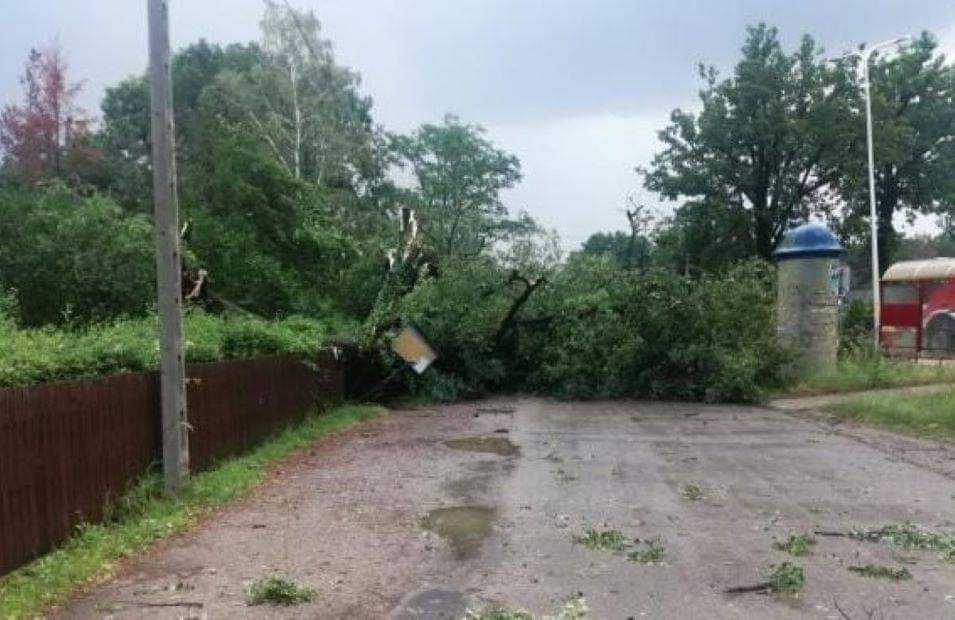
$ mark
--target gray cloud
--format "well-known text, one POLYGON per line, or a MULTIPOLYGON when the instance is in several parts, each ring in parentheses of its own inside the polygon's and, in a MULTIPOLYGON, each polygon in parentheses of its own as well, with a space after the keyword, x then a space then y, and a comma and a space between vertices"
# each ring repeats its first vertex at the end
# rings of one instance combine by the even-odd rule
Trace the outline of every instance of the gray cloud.
MULTIPOLYGON (((804 32, 812 33, 833 54, 861 43, 928 28, 943 37, 945 48, 955 53, 955 3, 935 0, 742 0, 734 2, 691 0, 292 0, 295 5, 316 10, 342 62, 363 73, 365 91, 376 99, 375 116, 389 129, 405 131, 450 111, 487 126, 493 139, 522 157, 526 182, 507 196, 512 207, 526 208, 574 244, 596 230, 622 227, 621 209, 627 193, 639 185, 632 166, 648 161, 656 145, 653 130, 663 125, 671 107, 695 105, 698 60, 729 70, 737 57, 746 25, 760 20, 779 26, 785 43, 793 47, 804 32)), ((73 76, 87 80, 83 103, 95 111, 104 86, 146 68, 145 0, 0 0, 0 103, 19 97, 17 79, 30 46, 57 36, 69 56, 73 76)), ((220 43, 256 39, 262 7, 260 0, 171 0, 173 45, 181 46, 203 37, 220 43)))

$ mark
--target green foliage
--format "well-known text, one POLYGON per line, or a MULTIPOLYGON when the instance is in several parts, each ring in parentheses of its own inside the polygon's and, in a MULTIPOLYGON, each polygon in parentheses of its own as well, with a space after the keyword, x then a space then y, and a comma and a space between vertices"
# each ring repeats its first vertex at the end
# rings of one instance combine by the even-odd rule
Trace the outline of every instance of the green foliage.
POLYGON ((527 612, 519 611, 512 611, 504 609, 492 609, 477 613, 468 611, 465 616, 465 620, 533 620, 533 615, 527 612))
MULTIPOLYGON (((589 611, 585 599, 580 592, 575 595, 565 598, 556 613, 539 616, 540 620, 579 620, 586 617, 589 611)), ((509 610, 505 608, 494 608, 479 612, 467 610, 462 620, 534 620, 535 616, 529 612, 509 610)))
MULTIPOLYGON (((154 315, 140 319, 121 320, 73 330, 47 328, 35 329, 19 329, 9 320, 0 320, 0 387, 105 375, 113 373, 151 369, 158 367, 157 324, 154 315)), ((200 362, 278 353, 290 353, 308 356, 315 353, 324 338, 345 327, 332 321, 323 322, 299 317, 270 322, 243 316, 217 316, 194 310, 185 317, 186 361, 200 362)))
POLYGON ((654 252, 656 264, 663 265, 675 271, 690 274, 705 272, 716 272, 735 262, 746 260, 756 254, 751 228, 751 217, 742 206, 707 200, 692 200, 679 206, 670 220, 657 236, 654 252))
POLYGON ((79 586, 109 574, 115 568, 117 561, 143 551, 155 542, 183 531, 217 506, 246 495, 263 480, 270 464, 318 438, 336 433, 354 424, 372 419, 383 412, 379 407, 344 406, 324 414, 311 416, 304 421, 280 433, 245 455, 222 462, 214 469, 193 476, 179 495, 173 498, 163 493, 159 475, 150 475, 128 492, 110 511, 111 519, 99 524, 79 526, 75 536, 60 548, 0 578, 0 618, 38 616, 47 607, 63 600, 79 586))
POLYGON ((618 266, 623 269, 644 268, 648 266, 653 249, 650 240, 643 236, 635 238, 631 235, 620 231, 609 233, 594 233, 585 241, 579 253, 580 255, 601 256, 607 256, 618 266))
POLYGON ((767 582, 771 591, 778 594, 796 594, 801 590, 805 582, 804 570, 800 566, 787 562, 783 562, 780 564, 771 566, 771 570, 767 578, 767 582))
POLYGON ((444 268, 441 277, 424 279, 407 295, 401 299, 398 312, 402 322, 416 327, 441 355, 434 372, 428 372, 412 385, 414 390, 431 394, 444 401, 463 396, 479 394, 498 384, 506 375, 505 361, 496 357, 494 349, 494 337, 513 299, 503 269, 487 258, 450 264, 444 268))
POLYGON ((811 554, 811 547, 816 544, 815 538, 808 534, 790 534, 786 540, 782 541, 774 541, 773 548, 787 552, 794 556, 803 556, 811 554))
POLYGON ((850 357, 873 350, 873 309, 871 303, 857 299, 849 302, 841 318, 840 331, 840 353, 842 357, 850 357))
MULTIPOLYGON (((939 52, 937 39, 928 32, 924 32, 907 46, 875 55, 870 68, 875 148, 879 162, 875 172, 880 264, 884 268, 892 262, 899 244, 893 221, 897 213, 940 214, 949 218, 955 202, 955 183, 951 171, 955 165, 955 142, 951 139, 955 113, 951 98, 955 92, 955 66, 939 52)), ((856 110, 854 119, 846 125, 849 139, 836 162, 838 174, 835 185, 845 206, 844 229, 855 238, 868 236, 869 200, 866 158, 865 124, 861 116, 864 107, 861 89, 851 91, 851 109, 856 110)), ((845 71, 860 72, 858 57, 848 57, 843 62, 845 71)))
POLYGON ((806 395, 858 391, 874 389, 913 386, 935 383, 955 382, 955 367, 944 365, 915 363, 907 360, 896 360, 888 359, 877 353, 869 346, 863 345, 843 355, 834 368, 822 370, 811 375, 799 384, 789 387, 787 391, 799 395, 806 395))
MULTIPOLYGON (((278 3, 267 3, 261 43, 221 46, 200 41, 174 54, 172 68, 180 173, 178 180, 184 219, 191 225, 184 247, 192 252, 191 268, 207 270, 211 296, 268 317, 299 313, 322 315, 340 311, 363 317, 370 309, 382 280, 383 246, 392 186, 383 174, 389 157, 383 136, 371 121, 371 100, 358 94, 358 75, 336 63, 316 16, 278 3)), ((131 212, 150 211, 148 81, 136 76, 108 90, 103 103, 103 129, 98 139, 106 157, 101 177, 88 181, 115 196, 131 212)))
POLYGON ((631 545, 631 541, 618 530, 599 530, 592 528, 587 528, 583 535, 576 535, 573 539, 575 543, 581 544, 592 550, 606 550, 616 552, 621 552, 627 550, 631 545))
POLYGON ((697 501, 703 499, 704 494, 700 486, 696 484, 686 484, 679 487, 680 495, 685 499, 692 501, 697 501))
POLYGON ((635 540, 633 545, 627 556, 629 560, 643 564, 652 564, 661 561, 666 554, 666 550, 659 539, 653 539, 651 540, 635 540))
POLYGON ((500 197, 501 191, 514 186, 521 179, 520 164, 516 157, 498 149, 483 136, 483 128, 462 123, 452 115, 447 115, 441 125, 425 124, 410 136, 392 136, 392 147, 398 156, 400 163, 409 167, 417 183, 417 190, 412 198, 419 207, 422 231, 429 249, 435 256, 455 259, 475 257, 492 248, 495 243, 536 227, 527 215, 512 220, 500 197))
POLYGON ((625 536, 618 530, 599 530, 592 528, 587 528, 582 535, 574 535, 573 541, 592 550, 609 551, 616 553, 626 552, 627 558, 631 561, 643 564, 651 564, 660 561, 665 555, 665 548, 659 539, 642 540, 638 538, 631 539, 625 536))
POLYGON ((911 394, 868 396, 860 396, 846 402, 830 405, 829 410, 844 418, 884 427, 895 431, 942 439, 955 439, 955 391, 947 391, 939 394, 911 394))
POLYGON ((720 81, 714 68, 699 68, 705 84, 700 93, 702 109, 696 114, 674 109, 670 125, 658 134, 664 146, 644 173, 646 188, 672 200, 687 198, 720 217, 717 228, 702 235, 698 225, 706 226, 706 219, 695 217, 695 210, 688 213, 690 224, 686 232, 687 252, 721 252, 718 246, 705 249, 693 246, 694 241, 706 240, 713 244, 726 237, 735 239, 729 248, 734 254, 739 244, 768 260, 775 245, 793 221, 805 220, 812 207, 821 207, 820 192, 838 176, 832 160, 845 146, 851 122, 847 97, 856 89, 843 72, 826 64, 820 49, 809 35, 802 38, 798 49, 790 54, 783 51, 776 29, 760 24, 749 28, 740 59, 731 77, 720 81))
POLYGON ((895 568, 879 565, 868 564, 861 566, 848 566, 848 570, 863 576, 873 578, 882 578, 897 581, 909 580, 913 577, 906 567, 895 568))
POLYGON ((266 604, 274 606, 293 606, 312 601, 318 596, 317 591, 308 586, 301 585, 287 578, 277 575, 270 575, 257 580, 250 586, 246 603, 250 606, 266 604))
POLYGON ((911 523, 905 523, 900 525, 893 524, 885 526, 876 530, 856 530, 848 533, 851 538, 859 540, 892 544, 908 550, 932 550, 938 552, 940 559, 949 562, 955 562, 955 534, 931 531, 911 523))
POLYGON ((154 249, 151 223, 143 217, 125 215, 115 203, 101 196, 85 198, 60 185, 54 185, 47 189, 34 192, 6 190, 0 192, 0 285, 16 292, 19 321, 25 325, 36 326, 52 323, 85 322, 110 318, 121 315, 142 316, 150 310, 155 296, 154 249))
POLYGON ((534 366, 529 383, 537 390, 569 398, 630 397, 657 397, 719 401, 744 401, 758 399, 764 387, 774 383, 785 356, 775 342, 772 271, 757 263, 739 265, 725 273, 691 278, 656 269, 643 275, 618 271, 606 260, 588 259, 573 262, 555 275, 555 282, 537 299, 534 309, 541 318, 524 337, 524 353, 534 366))
POLYGON ((776 383, 786 356, 775 341, 772 272, 761 264, 743 264, 725 273, 691 277, 656 269, 643 273, 618 268, 608 257, 577 256, 558 268, 545 269, 534 281, 542 284, 527 297, 529 279, 516 278, 490 258, 450 263, 435 277, 424 277, 394 305, 393 325, 414 325, 440 354, 437 363, 424 376, 408 378, 413 391, 444 400, 504 389, 526 389, 566 398, 637 397, 722 401, 752 401, 776 383))

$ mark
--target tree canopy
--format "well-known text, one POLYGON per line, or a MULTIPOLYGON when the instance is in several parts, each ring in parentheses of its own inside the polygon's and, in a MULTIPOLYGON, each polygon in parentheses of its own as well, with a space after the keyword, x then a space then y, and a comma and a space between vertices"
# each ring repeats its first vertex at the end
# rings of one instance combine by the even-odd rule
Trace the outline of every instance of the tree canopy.
POLYGON ((29 185, 54 178, 74 177, 82 167, 96 156, 86 141, 90 120, 74 101, 83 84, 68 82, 66 61, 58 45, 54 43, 41 48, 31 49, 21 81, 24 91, 23 104, 9 104, 0 111, 0 147, 4 152, 3 164, 14 176, 29 185))
MULTIPOLYGON (((349 343, 385 377, 400 377, 407 388, 445 399, 497 390, 538 390, 570 397, 603 396, 751 400, 779 380, 786 357, 774 338, 772 273, 765 260, 788 228, 816 216, 836 224, 855 264, 862 264, 867 222, 864 127, 857 61, 825 62, 821 48, 807 35, 787 51, 776 29, 760 24, 748 29, 739 61, 726 77, 702 65, 700 101, 692 110, 673 110, 652 163, 640 171, 645 188, 677 204, 665 218, 630 199, 621 230, 594 234, 566 259, 558 239, 508 200, 522 179, 521 162, 476 123, 450 114, 400 135, 381 128, 357 72, 339 63, 315 13, 267 0, 258 41, 220 45, 201 40, 176 51, 172 60, 179 190, 183 224, 184 295, 194 325, 225 325, 200 317, 253 314, 288 325, 347 325, 349 343), (417 327, 439 351, 439 358, 424 376, 412 376, 390 352, 390 338, 407 326, 417 327)), ((148 75, 135 75, 106 89, 98 124, 74 104, 80 82, 70 79, 63 53, 53 48, 30 53, 23 81, 24 97, 0 112, 0 325, 6 332, 86 328, 93 323, 150 322, 154 292, 148 75)), ((951 249, 955 192, 955 72, 927 33, 903 52, 875 58, 872 74, 879 206, 884 256, 893 254, 893 215, 931 214, 943 217, 949 231, 940 238, 899 241, 898 256, 934 255, 951 249)), ((247 347, 239 327, 226 338, 230 351, 269 351, 267 338, 247 347)), ((122 368, 124 352, 104 346, 105 368, 122 368)))
MULTIPOLYGON (((918 214, 933 214, 949 218, 955 206, 955 103, 955 66, 937 52, 937 40, 926 31, 910 45, 888 55, 877 56, 871 65, 871 85, 874 132, 876 198, 879 227, 880 265, 887 266, 891 261, 899 244, 894 217, 901 212, 911 220, 918 214)), ((861 90, 855 90, 851 104, 855 119, 850 126, 853 132, 843 159, 837 161, 839 173, 838 183, 839 195, 846 205, 844 228, 848 234, 867 236, 865 225, 869 216, 869 200, 862 97, 861 90)), ((858 58, 854 56, 844 61, 843 68, 853 74, 859 73, 858 58)))
POLYGON ((646 187, 671 200, 684 199, 695 201, 685 209, 721 206, 735 219, 745 213, 748 239, 758 256, 767 258, 790 225, 807 218, 813 210, 824 208, 823 193, 838 177, 832 160, 846 145, 846 124, 851 121, 846 103, 851 86, 841 72, 825 63, 821 50, 809 35, 803 37, 796 51, 788 55, 783 49, 776 29, 762 24, 749 28, 741 59, 730 78, 720 80, 714 68, 699 67, 705 86, 700 93, 700 112, 673 111, 670 125, 658 133, 663 147, 644 174, 646 187))
POLYGON ((415 193, 408 196, 420 210, 423 232, 433 252, 440 256, 455 257, 475 256, 492 248, 496 242, 509 239, 515 235, 533 229, 534 223, 525 214, 513 219, 502 201, 501 192, 516 185, 521 179, 520 163, 517 158, 497 148, 485 138, 483 127, 462 123, 456 116, 448 115, 440 125, 426 124, 409 136, 392 136, 392 146, 401 164, 407 166, 416 181, 415 193))

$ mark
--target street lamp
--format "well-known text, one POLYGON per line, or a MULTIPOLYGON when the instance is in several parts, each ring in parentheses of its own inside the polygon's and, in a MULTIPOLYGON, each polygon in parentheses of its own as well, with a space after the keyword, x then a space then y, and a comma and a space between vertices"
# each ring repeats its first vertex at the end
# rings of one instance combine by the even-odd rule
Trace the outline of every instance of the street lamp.
POLYGON ((899 44, 911 39, 911 35, 904 35, 891 40, 880 43, 846 55, 859 57, 861 61, 863 74, 863 85, 865 98, 868 160, 868 174, 869 180, 872 265, 872 274, 874 337, 875 349, 878 350, 880 345, 880 270, 878 256, 878 220, 876 206, 873 135, 870 87, 870 61, 873 53, 882 48, 899 44))

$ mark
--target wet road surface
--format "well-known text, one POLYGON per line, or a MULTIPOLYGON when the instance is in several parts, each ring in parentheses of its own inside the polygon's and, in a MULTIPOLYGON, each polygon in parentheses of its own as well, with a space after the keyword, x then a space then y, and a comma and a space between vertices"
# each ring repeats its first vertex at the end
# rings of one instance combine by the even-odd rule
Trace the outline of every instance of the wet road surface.
MULTIPOLYGON (((165 542, 120 569, 117 579, 96 587, 56 612, 57 617, 172 618, 460 618, 466 610, 501 606, 542 615, 555 613, 563 601, 583 594, 592 618, 917 618, 955 618, 955 564, 941 562, 932 551, 913 551, 845 538, 819 538, 810 555, 796 558, 772 547, 775 540, 816 529, 843 531, 911 521, 936 530, 955 531, 955 488, 950 467, 931 467, 900 453, 890 435, 833 428, 820 419, 763 408, 645 403, 560 403, 527 398, 406 409, 319 443, 280 466, 258 493, 210 517, 190 533, 165 542), (293 608, 248 607, 244 591, 256 578, 278 572, 313 586, 321 595, 313 602, 293 608), (587 529, 618 530, 630 538, 659 539, 665 551, 662 559, 649 565, 628 560, 625 553, 593 550, 573 541, 587 529), (724 593, 725 589, 759 583, 773 565, 786 561, 802 565, 807 582, 799 596, 724 593), (913 579, 901 582, 864 577, 847 570, 850 565, 906 566, 913 579)), ((942 445, 906 440, 905 451, 930 453, 933 464, 955 463, 955 452, 942 445)))

